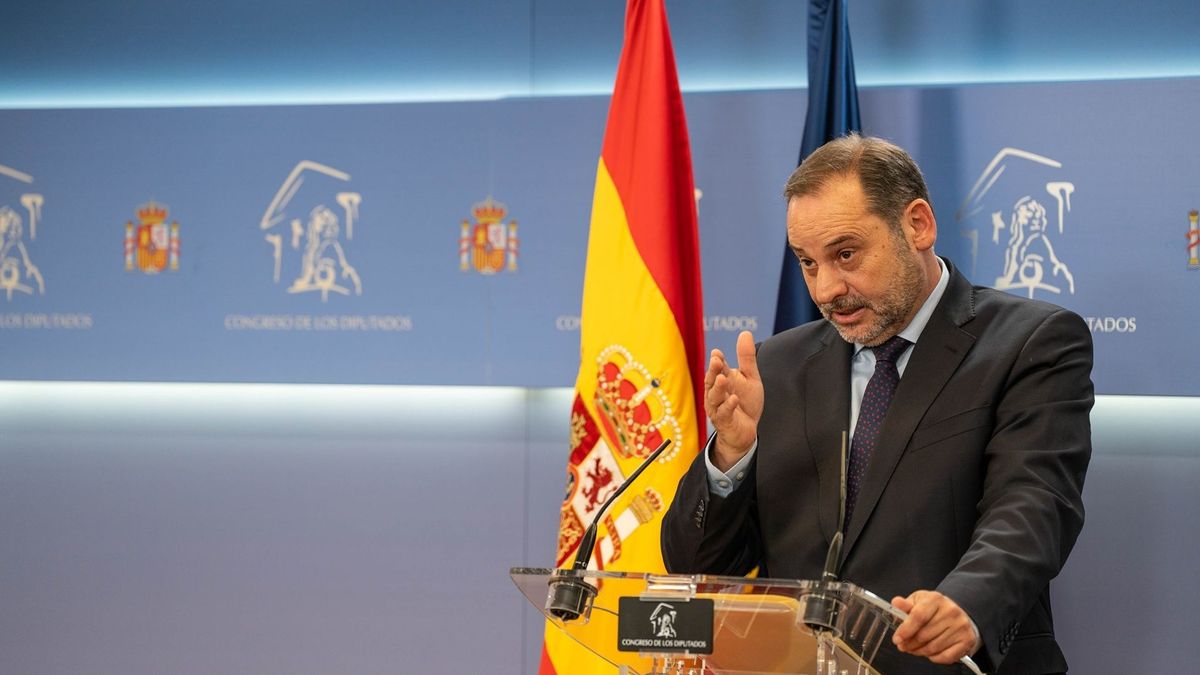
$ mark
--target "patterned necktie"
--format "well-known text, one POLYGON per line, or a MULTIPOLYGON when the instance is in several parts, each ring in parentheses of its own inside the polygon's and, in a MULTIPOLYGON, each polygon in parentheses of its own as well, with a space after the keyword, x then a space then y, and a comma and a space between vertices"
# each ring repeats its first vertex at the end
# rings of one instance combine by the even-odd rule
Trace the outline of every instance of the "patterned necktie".
POLYGON ((900 378, 896 365, 897 358, 912 343, 899 336, 894 336, 882 344, 871 348, 876 358, 875 369, 867 385, 861 402, 859 415, 851 448, 847 478, 847 496, 845 516, 845 528, 849 526, 858 494, 882 427, 885 416, 900 378))

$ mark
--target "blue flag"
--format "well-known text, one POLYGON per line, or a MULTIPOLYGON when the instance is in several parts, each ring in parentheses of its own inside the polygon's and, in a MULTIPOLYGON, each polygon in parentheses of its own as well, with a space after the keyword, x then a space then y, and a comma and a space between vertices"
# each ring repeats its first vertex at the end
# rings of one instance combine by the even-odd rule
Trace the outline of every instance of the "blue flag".
MULTIPOLYGON (((861 125, 846 6, 846 0, 809 0, 807 43, 808 49, 808 106, 798 163, 803 161, 814 150, 830 140, 861 129, 861 125)), ((774 332, 778 333, 819 317, 809 295, 802 274, 795 257, 785 242, 785 247, 774 328, 774 332)))

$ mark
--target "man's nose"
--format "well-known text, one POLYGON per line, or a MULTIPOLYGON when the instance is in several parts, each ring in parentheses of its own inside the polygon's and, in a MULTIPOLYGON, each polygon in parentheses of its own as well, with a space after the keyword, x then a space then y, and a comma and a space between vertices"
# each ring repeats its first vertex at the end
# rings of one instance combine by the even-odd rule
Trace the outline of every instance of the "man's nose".
POLYGON ((809 278, 809 287, 810 295, 815 304, 822 305, 833 301, 846 293, 846 284, 841 274, 838 270, 827 267, 819 268, 815 274, 809 278))

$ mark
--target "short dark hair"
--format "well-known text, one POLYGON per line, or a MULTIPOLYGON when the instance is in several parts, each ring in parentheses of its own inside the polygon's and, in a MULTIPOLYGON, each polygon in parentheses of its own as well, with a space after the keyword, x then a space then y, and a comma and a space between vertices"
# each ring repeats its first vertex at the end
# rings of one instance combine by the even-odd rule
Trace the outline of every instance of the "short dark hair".
POLYGON ((871 213, 879 217, 893 227, 898 227, 900 218, 907 206, 916 199, 929 200, 928 190, 921 171, 910 155, 900 147, 883 139, 853 133, 830 141, 814 151, 789 177, 784 189, 785 200, 790 203, 793 198, 812 195, 821 190, 833 177, 858 176, 871 213))

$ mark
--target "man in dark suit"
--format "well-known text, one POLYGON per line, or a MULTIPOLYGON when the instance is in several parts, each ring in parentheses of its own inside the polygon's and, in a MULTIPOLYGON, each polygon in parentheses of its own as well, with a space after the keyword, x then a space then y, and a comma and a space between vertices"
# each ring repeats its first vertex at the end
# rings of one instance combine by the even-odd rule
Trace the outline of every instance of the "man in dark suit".
POLYGON ((705 406, 716 432, 682 481, 663 524, 663 555, 670 572, 744 574, 758 566, 760 576, 819 579, 834 532, 845 532, 839 576, 887 598, 910 615, 893 636, 902 661, 893 672, 917 672, 970 655, 988 672, 1032 674, 1066 672, 1066 662, 1054 638, 1048 582, 1060 571, 1083 524, 1082 488, 1091 450, 1089 413, 1093 403, 1091 333, 1080 317, 1061 308, 972 285, 949 262, 934 255, 937 225, 922 175, 908 153, 882 140, 850 135, 819 148, 793 173, 786 186, 788 239, 823 319, 776 335, 755 348, 749 332, 738 336, 736 367, 714 349, 705 380, 705 406), (838 523, 843 475, 848 484, 845 523, 838 523), (851 436, 848 468, 841 467, 843 431, 851 436))

